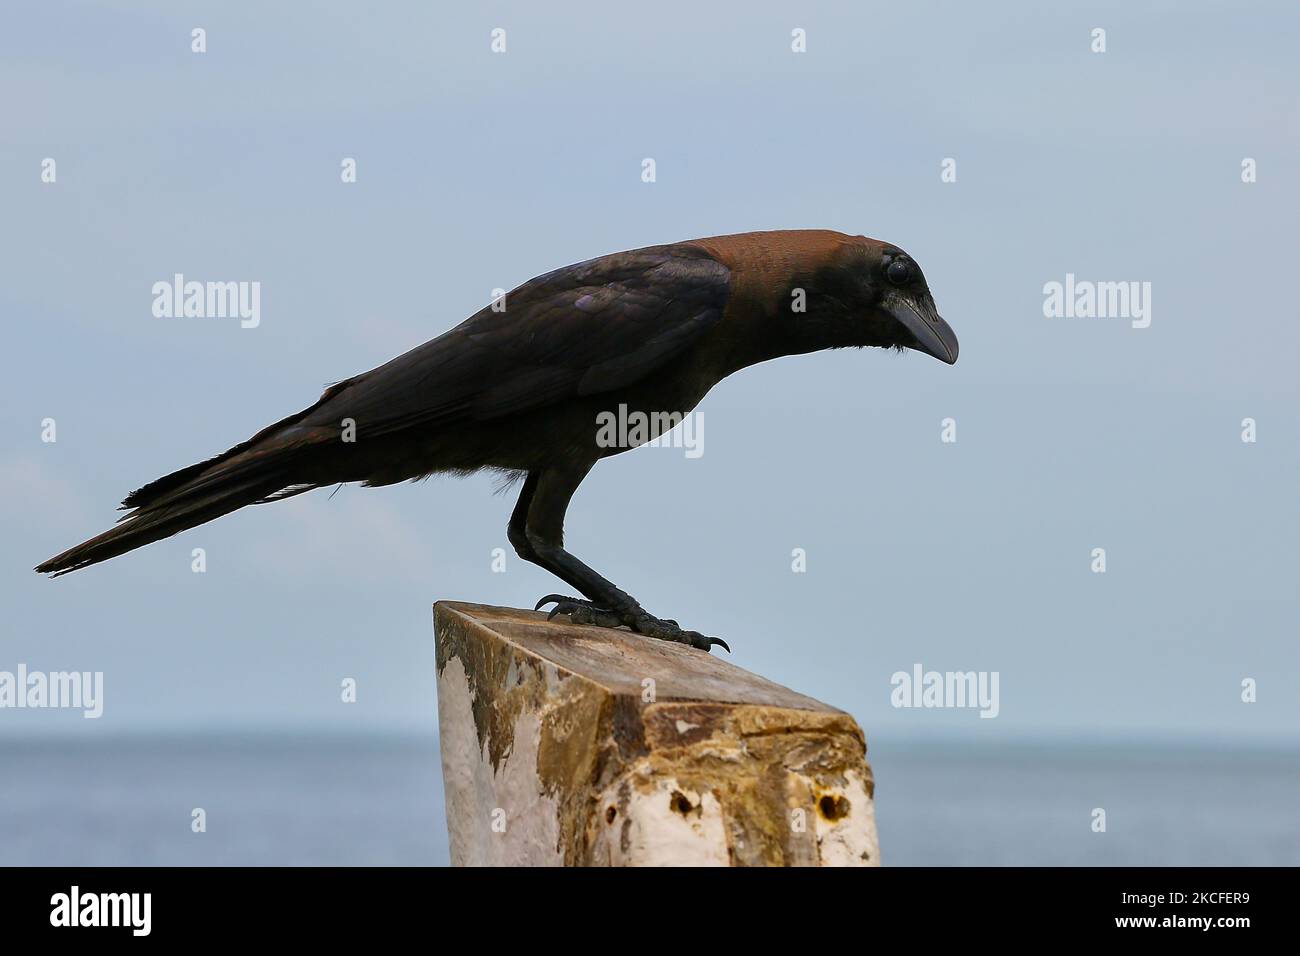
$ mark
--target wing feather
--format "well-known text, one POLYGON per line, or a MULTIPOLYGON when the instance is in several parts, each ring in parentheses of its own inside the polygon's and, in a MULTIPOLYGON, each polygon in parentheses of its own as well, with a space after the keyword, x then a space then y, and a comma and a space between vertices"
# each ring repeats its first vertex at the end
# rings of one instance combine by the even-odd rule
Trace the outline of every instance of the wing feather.
POLYGON ((686 350, 720 320, 727 300, 729 273, 726 267, 694 247, 662 246, 607 256, 559 269, 526 283, 506 296, 505 311, 482 310, 457 327, 378 368, 343 383, 293 428, 334 428, 344 416, 356 420, 358 431, 372 437, 408 429, 432 429, 522 413, 572 398, 615 390, 636 383, 686 350))

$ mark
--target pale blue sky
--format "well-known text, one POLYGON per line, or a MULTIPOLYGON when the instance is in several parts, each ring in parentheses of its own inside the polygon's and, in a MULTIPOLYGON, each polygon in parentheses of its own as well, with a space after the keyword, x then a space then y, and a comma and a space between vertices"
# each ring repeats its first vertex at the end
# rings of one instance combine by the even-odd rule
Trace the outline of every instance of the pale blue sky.
POLYGON ((1300 724, 1297 576, 1300 333, 1294 293, 1299 13, 1292 4, 960 4, 610 4, 360 5, 40 3, 0 12, 0 248, 5 392, 0 407, 0 668, 104 670, 105 715, 95 722, 70 712, 0 711, 0 734, 206 728, 423 729, 435 721, 431 604, 440 597, 528 607, 557 582, 511 555, 504 575, 490 570, 511 506, 486 478, 314 495, 242 513, 55 582, 31 574, 33 564, 109 526, 123 494, 157 476, 211 455, 314 400, 322 385, 368 368, 457 324, 503 288, 572 261, 630 247, 750 229, 826 227, 888 239, 916 256, 962 345, 955 368, 913 353, 843 352, 780 360, 727 379, 704 401, 705 455, 649 448, 600 464, 577 495, 567 531, 571 548, 657 612, 731 641, 736 663, 850 710, 872 735, 951 731, 995 738, 1057 733, 1295 741, 1300 724), (1000 671, 1001 715, 892 709, 889 676, 913 666, 1000 671), (262 282, 262 324, 152 318, 150 286, 173 275, 262 282), (1065 277, 1152 282, 1153 324, 1141 331, 1120 320, 1043 318, 1042 285, 1065 277), (339 703, 339 680, 358 678, 359 703, 339 703), (341 158, 358 159, 359 183, 339 183, 341 158), (957 419, 957 444, 939 443, 940 419, 957 419), (1108 573, 1089 572, 1091 548, 1107 548, 1108 573), (1258 680, 1259 703, 1239 702, 1242 678, 1258 680), (207 28, 208 53, 189 52, 193 26, 207 28), (488 51, 495 26, 508 30, 508 54, 488 51), (808 30, 808 53, 789 52, 792 28, 808 30), (58 183, 39 182, 42 158, 57 159, 58 183), (208 573, 189 572, 193 547, 207 549, 208 573), (1258 420, 1258 444, 1238 439, 1245 416, 1258 420), (1105 27, 1109 51, 1091 54, 1089 32, 1105 27), (793 547, 807 549, 808 573, 790 573, 793 547), (957 159, 958 182, 940 183, 942 158, 957 159), (1245 156, 1258 160, 1259 182, 1239 181, 1245 156), (57 419, 58 443, 39 441, 43 418, 57 419), (658 182, 640 182, 645 156, 656 158, 658 182))

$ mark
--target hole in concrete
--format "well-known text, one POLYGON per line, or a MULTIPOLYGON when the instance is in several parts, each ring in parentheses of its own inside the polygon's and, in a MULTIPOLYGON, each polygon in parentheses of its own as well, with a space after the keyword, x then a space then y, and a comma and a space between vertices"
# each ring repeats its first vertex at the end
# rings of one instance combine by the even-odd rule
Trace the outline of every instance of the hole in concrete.
POLYGON ((606 819, 608 824, 613 824, 617 815, 617 810, 615 806, 610 806, 606 812, 606 819))
POLYGON ((695 808, 686 796, 679 791, 674 791, 670 799, 670 809, 685 816, 692 812, 695 808))
POLYGON ((819 812, 827 821, 835 821, 848 816, 850 809, 850 803, 845 797, 828 794, 821 797, 818 803, 819 812))

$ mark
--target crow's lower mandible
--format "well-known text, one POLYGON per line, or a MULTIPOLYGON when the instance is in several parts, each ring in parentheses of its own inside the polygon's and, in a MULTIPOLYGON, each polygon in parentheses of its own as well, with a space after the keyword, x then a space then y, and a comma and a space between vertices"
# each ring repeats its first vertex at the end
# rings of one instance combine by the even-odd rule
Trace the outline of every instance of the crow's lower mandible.
POLYGON ((598 418, 617 408, 653 421, 690 412, 716 383, 738 369, 781 356, 849 346, 915 349, 951 364, 958 358, 957 338, 937 310, 920 269, 904 251, 886 242, 823 230, 745 233, 621 252, 558 269, 526 283, 442 335, 371 371, 332 385, 315 404, 268 427, 222 454, 154 481, 127 496, 119 525, 37 566, 37 572, 61 574, 95 564, 244 507, 343 482, 380 486, 442 472, 464 474, 488 468, 524 478, 508 527, 509 539, 521 557, 550 571, 584 597, 548 596, 541 601, 578 623, 628 627, 638 633, 703 649, 726 644, 655 616, 563 547, 563 522, 572 494, 597 461, 629 447, 598 440, 598 418))

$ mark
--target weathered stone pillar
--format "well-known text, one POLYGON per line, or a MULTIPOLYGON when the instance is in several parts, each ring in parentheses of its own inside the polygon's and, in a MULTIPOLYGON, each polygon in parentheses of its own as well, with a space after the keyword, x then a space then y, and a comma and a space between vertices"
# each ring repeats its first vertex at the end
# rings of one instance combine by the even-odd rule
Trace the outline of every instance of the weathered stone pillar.
POLYGON ((435 607, 440 735, 452 863, 460 865, 877 865, 879 858, 872 797, 873 783, 861 730, 849 715, 698 650, 618 631, 546 620, 544 613, 440 601, 435 607))

